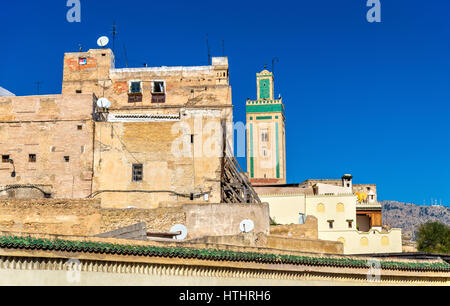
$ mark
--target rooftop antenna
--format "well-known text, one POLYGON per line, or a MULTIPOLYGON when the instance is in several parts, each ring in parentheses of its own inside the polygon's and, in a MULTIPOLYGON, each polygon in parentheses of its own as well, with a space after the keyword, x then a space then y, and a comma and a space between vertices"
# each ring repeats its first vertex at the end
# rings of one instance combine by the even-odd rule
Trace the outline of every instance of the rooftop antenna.
POLYGON ((185 225, 181 224, 175 224, 170 230, 171 233, 180 233, 172 238, 174 239, 177 240, 183 240, 187 237, 188 231, 185 225))
POLYGON ((115 53, 115 41, 117 32, 116 31, 116 25, 114 20, 113 27, 113 33, 112 31, 113 37, 113 53, 115 53))
MULTIPOLYGON (((278 64, 279 60, 277 57, 274 57, 272 60, 272 75, 274 79, 275 73, 275 62, 277 62, 278 64)), ((275 84, 273 84, 273 91, 275 94, 275 84)))
POLYGON ((37 85, 37 95, 41 94, 40 93, 40 88, 42 83, 43 85, 43 82, 42 81, 38 81, 34 83, 37 85))
POLYGON ((206 34, 206 41, 208 52, 208 65, 211 65, 211 55, 209 42, 208 38, 208 34, 206 34))
POLYGON ((106 36, 101 36, 97 41, 97 45, 102 48, 105 48, 106 46, 109 42, 109 38, 106 36))
POLYGON ((82 50, 82 46, 83 45, 79 44, 79 51, 81 54, 82 50))
POLYGON ((243 233, 247 233, 251 232, 254 228, 254 223, 253 221, 249 219, 242 220, 239 226, 241 232, 243 233))
POLYGON ((274 57, 272 60, 272 73, 274 76, 275 72, 275 62, 277 62, 278 64, 279 60, 277 57, 274 57))
POLYGON ((125 44, 123 44, 124 51, 124 55, 126 64, 127 69, 128 67, 128 61, 127 52, 125 44))

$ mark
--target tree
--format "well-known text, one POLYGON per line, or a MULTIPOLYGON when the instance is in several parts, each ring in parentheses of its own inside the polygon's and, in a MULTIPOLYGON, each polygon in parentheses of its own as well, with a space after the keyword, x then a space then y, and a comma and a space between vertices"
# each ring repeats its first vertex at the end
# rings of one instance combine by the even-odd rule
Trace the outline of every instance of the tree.
POLYGON ((418 250, 423 252, 432 253, 450 254, 450 227, 440 222, 432 222, 430 221, 420 225, 417 232, 417 240, 418 250))

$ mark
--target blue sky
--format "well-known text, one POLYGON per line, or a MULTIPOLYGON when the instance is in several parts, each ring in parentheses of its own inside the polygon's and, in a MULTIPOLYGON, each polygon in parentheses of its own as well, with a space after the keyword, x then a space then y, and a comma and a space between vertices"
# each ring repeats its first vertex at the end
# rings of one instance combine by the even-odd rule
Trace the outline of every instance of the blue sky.
MULTIPOLYGON (((276 57, 280 60, 275 66, 276 92, 283 95, 286 111, 288 182, 293 183, 309 178, 338 178, 345 173, 353 173, 356 183, 374 183, 378 185, 379 199, 429 204, 432 197, 450 205, 450 140, 449 136, 450 94, 450 2, 439 0, 381 0, 382 23, 368 23, 366 19, 366 0, 278 1, 198 1, 82 0, 81 23, 68 23, 66 19, 66 0, 2 1, 0 11, 1 44, 0 53, 0 85, 18 95, 37 94, 37 80, 42 82, 41 93, 61 93, 63 52, 76 52, 80 43, 86 49, 96 47, 96 39, 102 35, 111 35, 113 20, 117 23, 118 37, 116 43, 117 67, 125 66, 123 46, 127 49, 129 66, 194 65, 207 64, 206 32, 208 33, 213 56, 222 56, 222 40, 225 40, 225 55, 229 57, 235 121, 245 121, 245 98, 256 98, 255 74, 276 57)), ((243 157, 240 161, 245 169, 243 157)))

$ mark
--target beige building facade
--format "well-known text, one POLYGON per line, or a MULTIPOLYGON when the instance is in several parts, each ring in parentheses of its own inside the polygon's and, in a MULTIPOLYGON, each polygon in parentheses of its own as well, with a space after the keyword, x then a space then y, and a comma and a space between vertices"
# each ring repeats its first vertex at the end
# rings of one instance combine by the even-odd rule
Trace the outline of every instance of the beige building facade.
POLYGON ((114 208, 152 208, 179 203, 220 203, 225 199, 221 184, 223 173, 223 156, 233 145, 233 110, 229 78, 228 59, 216 57, 209 66, 179 67, 149 67, 116 69, 113 51, 106 48, 84 52, 65 53, 64 60, 62 95, 19 97, 0 97, 0 152, 2 156, 0 184, 0 198, 33 198, 39 197, 66 198, 82 198, 89 197, 101 199, 103 206, 114 208))

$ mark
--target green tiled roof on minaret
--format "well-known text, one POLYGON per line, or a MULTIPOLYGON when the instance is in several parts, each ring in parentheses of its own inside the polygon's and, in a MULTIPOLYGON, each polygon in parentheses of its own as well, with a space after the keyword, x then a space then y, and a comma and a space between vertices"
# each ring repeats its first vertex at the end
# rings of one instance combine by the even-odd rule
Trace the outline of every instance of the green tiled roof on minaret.
POLYGON ((247 129, 247 158, 248 174, 252 182, 256 184, 282 184, 286 183, 286 166, 285 143, 285 111, 283 102, 281 98, 275 100, 274 79, 274 74, 266 69, 256 74, 257 86, 257 100, 252 100, 248 99, 246 106, 248 128, 247 129))

